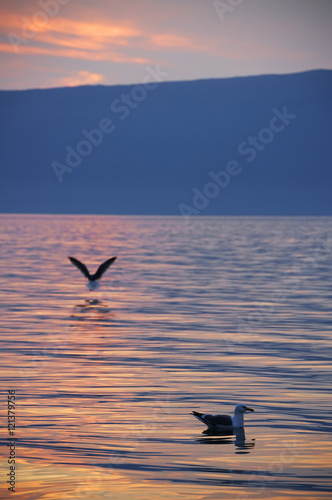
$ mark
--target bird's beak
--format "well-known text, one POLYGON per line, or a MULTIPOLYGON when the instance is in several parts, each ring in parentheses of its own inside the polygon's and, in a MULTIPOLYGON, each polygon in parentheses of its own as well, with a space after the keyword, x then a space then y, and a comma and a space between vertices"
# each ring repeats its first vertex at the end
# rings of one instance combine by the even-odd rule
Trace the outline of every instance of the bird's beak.
POLYGON ((254 411, 254 409, 247 407, 246 407, 245 411, 255 412, 254 411))

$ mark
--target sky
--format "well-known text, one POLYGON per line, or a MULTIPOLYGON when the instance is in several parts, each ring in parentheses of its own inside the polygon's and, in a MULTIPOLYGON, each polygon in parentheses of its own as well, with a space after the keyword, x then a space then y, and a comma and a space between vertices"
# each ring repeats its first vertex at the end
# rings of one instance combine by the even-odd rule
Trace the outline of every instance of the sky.
POLYGON ((332 0, 93 0, 0 0, 0 90, 46 88, 97 84, 108 85, 140 83, 147 73, 147 67, 159 68, 163 75, 163 80, 175 81, 252 75, 293 73, 314 69, 332 69, 332 0))

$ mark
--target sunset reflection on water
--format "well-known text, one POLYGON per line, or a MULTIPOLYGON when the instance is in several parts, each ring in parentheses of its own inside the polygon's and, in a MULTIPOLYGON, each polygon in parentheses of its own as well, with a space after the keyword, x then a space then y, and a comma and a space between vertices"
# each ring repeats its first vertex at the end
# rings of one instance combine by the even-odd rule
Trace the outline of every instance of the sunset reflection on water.
MULTIPOLYGON (((2 399, 6 410, 8 389, 16 390, 17 480, 15 498, 22 499, 174 499, 232 499, 331 498, 331 325, 330 321, 332 242, 332 218, 273 218, 273 225, 268 218, 198 218, 188 227, 177 217, 36 216, 2 215, 1 221, 1 299, 3 304, 1 345, 2 399), (255 408, 255 413, 245 415, 245 434, 216 435, 204 434, 204 426, 189 414, 193 410, 230 414, 239 401, 255 408), (100 263, 114 254, 119 257, 105 275, 100 291, 88 292, 83 275, 67 261, 68 254, 78 257, 94 272, 100 263), (294 258, 301 266, 299 273, 294 271, 294 258)), ((2 447, 1 471, 8 474, 7 449, 2 447)), ((6 422, 1 440, 7 444, 6 422)), ((8 498, 5 484, 0 498, 8 498)))

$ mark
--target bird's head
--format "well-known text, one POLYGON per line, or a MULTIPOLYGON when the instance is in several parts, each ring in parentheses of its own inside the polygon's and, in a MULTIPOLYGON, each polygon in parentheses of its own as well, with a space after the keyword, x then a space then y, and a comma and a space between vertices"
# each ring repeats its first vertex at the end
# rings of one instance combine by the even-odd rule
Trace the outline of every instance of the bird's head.
POLYGON ((235 412, 244 413, 248 411, 253 412, 254 412, 254 409, 250 408, 247 406, 241 403, 239 405, 238 403, 236 407, 235 408, 235 412))

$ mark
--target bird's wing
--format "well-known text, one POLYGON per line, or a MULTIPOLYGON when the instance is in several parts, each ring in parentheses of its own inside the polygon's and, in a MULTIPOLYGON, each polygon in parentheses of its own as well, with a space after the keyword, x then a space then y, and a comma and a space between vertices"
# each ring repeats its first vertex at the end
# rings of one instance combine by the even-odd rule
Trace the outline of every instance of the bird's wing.
POLYGON ((225 415, 209 415, 207 420, 209 421, 210 425, 215 426, 232 426, 233 424, 231 416, 225 415))
POLYGON ((208 427, 225 426, 232 426, 232 420, 230 416, 226 415, 218 415, 204 414, 194 411, 191 413, 197 418, 207 425, 208 427))
POLYGON ((111 264, 115 261, 117 257, 112 257, 99 266, 95 274, 91 276, 91 279, 94 281, 100 279, 101 277, 111 264))
POLYGON ((91 279, 90 273, 89 272, 86 266, 81 262, 75 258, 71 257, 68 257, 72 264, 76 266, 84 275, 86 277, 89 279, 91 279))

